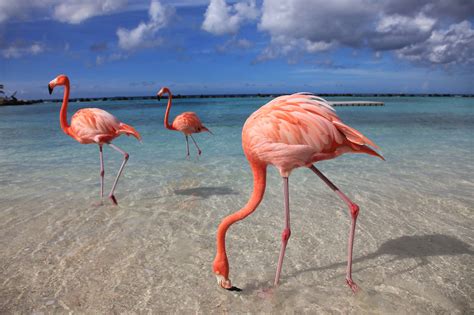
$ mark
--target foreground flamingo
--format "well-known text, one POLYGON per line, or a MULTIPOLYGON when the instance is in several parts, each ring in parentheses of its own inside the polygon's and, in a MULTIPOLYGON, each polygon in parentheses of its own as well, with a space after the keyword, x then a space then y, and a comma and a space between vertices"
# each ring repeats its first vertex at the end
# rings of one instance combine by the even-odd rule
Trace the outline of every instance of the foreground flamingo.
POLYGON ((250 164, 254 178, 253 191, 250 199, 242 209, 224 219, 218 227, 217 236, 217 253, 214 261, 213 268, 220 286, 227 289, 237 289, 231 285, 229 277, 229 265, 226 253, 225 238, 228 228, 234 223, 245 218, 255 210, 263 198, 266 184, 266 169, 269 164, 274 165, 279 171, 283 179, 285 214, 285 227, 282 234, 282 242, 274 284, 278 285, 287 243, 291 235, 290 224, 288 178, 293 169, 299 167, 308 167, 326 183, 348 206, 352 218, 349 236, 346 282, 355 293, 357 286, 352 279, 352 255, 354 235, 359 208, 312 164, 316 162, 334 158, 344 153, 364 153, 384 158, 366 145, 377 146, 356 130, 342 123, 332 107, 323 99, 307 93, 300 93, 279 97, 271 101, 252 114, 247 120, 242 130, 242 143, 245 154, 250 164))
POLYGON ((168 101, 167 108, 165 114, 164 121, 164 125, 167 129, 172 130, 176 130, 181 132, 185 135, 187 152, 186 158, 190 157, 189 147, 188 136, 190 136, 196 147, 198 151, 198 155, 201 155, 201 151, 192 135, 194 133, 199 133, 205 131, 212 133, 209 129, 204 126, 197 115, 193 112, 185 112, 177 116, 176 117, 171 125, 169 123, 169 114, 172 102, 172 96, 171 92, 167 87, 163 87, 157 94, 158 101, 164 93, 168 93, 168 101))
POLYGON ((141 140, 140 134, 132 127, 119 121, 117 118, 105 111, 97 108, 87 108, 81 109, 74 114, 71 119, 71 124, 69 125, 67 119, 67 110, 70 88, 69 80, 67 76, 63 75, 59 75, 48 84, 49 93, 51 94, 54 88, 61 85, 65 86, 62 106, 60 112, 60 126, 64 132, 82 144, 87 144, 94 143, 99 145, 101 171, 100 176, 101 187, 100 194, 103 198, 104 180, 103 145, 106 144, 117 151, 123 154, 123 161, 117 175, 108 198, 117 206, 117 201, 114 195, 114 192, 120 176, 129 157, 129 154, 110 142, 121 134, 132 135, 139 140, 141 140))

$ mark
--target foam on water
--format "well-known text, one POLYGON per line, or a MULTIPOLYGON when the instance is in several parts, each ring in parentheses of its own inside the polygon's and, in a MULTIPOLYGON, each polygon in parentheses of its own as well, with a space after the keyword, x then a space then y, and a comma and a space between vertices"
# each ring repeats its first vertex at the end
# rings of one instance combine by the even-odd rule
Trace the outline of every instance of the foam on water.
MULTIPOLYGON (((97 206, 99 190, 99 162, 97 146, 78 144, 59 130, 59 103, 0 108, 0 312, 94 312, 265 313, 470 313, 474 306, 473 274, 474 212, 473 150, 474 105, 472 99, 452 98, 372 98, 386 102, 386 107, 364 108, 336 108, 345 122, 361 131, 380 146, 386 162, 368 156, 352 155, 320 163, 319 168, 361 207, 354 249, 354 279, 363 290, 354 296, 344 282, 349 219, 344 205, 310 170, 296 169, 290 179, 290 196, 292 231, 284 263, 280 287, 271 289, 278 256, 283 219, 282 183, 276 170, 270 168, 265 199, 255 213, 229 230, 227 240, 231 279, 243 292, 230 292, 218 288, 211 267, 215 252, 215 231, 221 219, 244 205, 252 189, 251 174, 241 148, 241 128, 246 118, 267 100, 256 99, 198 99, 176 100, 171 116, 184 111, 194 110, 215 135, 201 134, 195 137, 204 152, 202 158, 186 161, 184 136, 163 128, 164 101, 159 105, 154 101, 75 103, 70 105, 69 113, 86 106, 101 107, 138 129, 143 137, 143 145, 132 138, 122 137, 114 142, 132 155, 116 191, 119 207, 109 205, 97 206)), ((121 161, 119 153, 105 148, 106 190, 110 188, 121 161)))

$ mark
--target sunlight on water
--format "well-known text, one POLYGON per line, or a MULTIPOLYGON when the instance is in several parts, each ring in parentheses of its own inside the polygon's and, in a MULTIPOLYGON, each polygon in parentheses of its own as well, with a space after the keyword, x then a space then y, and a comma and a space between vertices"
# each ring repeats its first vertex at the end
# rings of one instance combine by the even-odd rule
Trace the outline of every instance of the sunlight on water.
MULTIPOLYGON (((345 122, 361 131, 380 146, 386 162, 368 156, 352 155, 320 163, 320 169, 361 207, 354 249, 354 279, 363 290, 354 296, 344 283, 346 248, 349 220, 345 206, 312 172, 303 169, 295 170, 290 179, 292 234, 287 250, 280 287, 261 293, 272 285, 278 255, 283 219, 282 184, 277 172, 271 167, 265 199, 255 213, 229 230, 227 241, 231 279, 243 292, 229 292, 218 288, 211 267, 215 252, 215 231, 221 219, 244 205, 252 189, 251 174, 241 148, 241 129, 245 119, 269 99, 247 98, 243 99, 196 99, 176 100, 170 116, 185 111, 195 111, 214 135, 200 134, 195 137, 204 153, 198 160, 191 142, 192 160, 186 161, 184 135, 163 129, 164 101, 96 102, 92 104, 71 103, 68 116, 81 107, 102 107, 141 132, 143 143, 124 136, 113 142, 130 154, 130 160, 116 191, 119 207, 114 207, 107 202, 99 207, 99 154, 97 146, 78 144, 59 129, 59 103, 0 108, 0 313, 60 312, 77 311, 81 313, 141 312, 218 313, 425 313, 469 313, 473 306, 474 183, 473 158, 474 103, 472 98, 370 98, 386 102, 386 107, 338 107, 337 111, 345 122)), ((116 152, 105 147, 106 190, 110 188, 123 157, 116 152)))

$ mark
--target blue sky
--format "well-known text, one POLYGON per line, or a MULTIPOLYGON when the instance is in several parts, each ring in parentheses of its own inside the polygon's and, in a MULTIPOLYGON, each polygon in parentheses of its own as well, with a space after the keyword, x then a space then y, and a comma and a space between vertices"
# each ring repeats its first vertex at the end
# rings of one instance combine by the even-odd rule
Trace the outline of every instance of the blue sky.
POLYGON ((474 93, 474 34, 473 23, 474 1, 344 0, 325 1, 315 0, 242 0, 180 1, 72 0, 0 0, 0 82, 10 94, 16 90, 21 98, 48 98, 46 84, 58 74, 68 74, 72 84, 72 97, 93 97, 127 95, 152 95, 162 86, 168 86, 176 94, 271 93, 306 91, 317 93, 474 93))

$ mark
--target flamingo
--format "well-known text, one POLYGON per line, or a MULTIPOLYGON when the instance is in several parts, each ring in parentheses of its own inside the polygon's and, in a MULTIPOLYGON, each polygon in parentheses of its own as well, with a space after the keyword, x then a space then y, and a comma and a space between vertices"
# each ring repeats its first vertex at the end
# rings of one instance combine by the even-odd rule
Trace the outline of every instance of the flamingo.
POLYGON ((104 176, 103 145, 106 144, 123 155, 123 160, 111 190, 109 197, 114 204, 118 205, 114 192, 120 176, 129 158, 129 154, 110 142, 121 134, 132 135, 140 141, 142 136, 132 127, 121 122, 115 117, 109 113, 101 109, 95 108, 84 108, 79 110, 72 116, 70 126, 67 119, 67 109, 70 90, 70 85, 69 78, 65 75, 59 75, 48 84, 49 93, 52 94, 53 90, 56 86, 64 86, 64 93, 62 106, 60 112, 60 126, 64 133, 68 135, 82 144, 89 144, 93 143, 98 144, 99 148, 100 166, 100 195, 103 199, 104 185, 104 176))
POLYGON ((158 101, 164 93, 168 93, 168 102, 165 114, 164 121, 164 125, 167 129, 172 130, 180 131, 185 135, 187 152, 186 157, 188 159, 190 155, 189 148, 188 136, 191 138, 198 151, 198 156, 200 156, 202 152, 196 142, 192 135, 194 133, 199 133, 205 131, 212 133, 209 129, 204 126, 198 116, 193 112, 185 112, 178 115, 170 126, 169 121, 169 114, 172 102, 172 94, 168 87, 162 87, 157 94, 158 101))
POLYGON ((281 247, 274 282, 274 286, 278 285, 287 243, 291 235, 290 224, 289 195, 289 176, 292 170, 299 167, 307 167, 312 171, 348 205, 351 218, 351 223, 349 235, 346 280, 347 285, 355 292, 358 288, 352 277, 352 256, 354 236, 359 207, 353 202, 320 171, 312 163, 334 158, 344 153, 364 153, 384 159, 381 155, 368 146, 378 148, 373 142, 356 130, 344 124, 337 115, 332 107, 323 99, 308 93, 296 93, 275 98, 253 113, 246 121, 242 133, 242 146, 253 173, 253 191, 246 205, 238 211, 224 218, 218 228, 216 236, 217 251, 213 265, 213 270, 221 287, 231 290, 241 290, 232 286, 229 276, 229 265, 226 252, 225 241, 226 232, 232 224, 243 219, 252 213, 258 206, 263 198, 266 185, 266 171, 268 165, 274 165, 278 170, 283 180, 284 198, 285 226, 282 233, 281 247))

